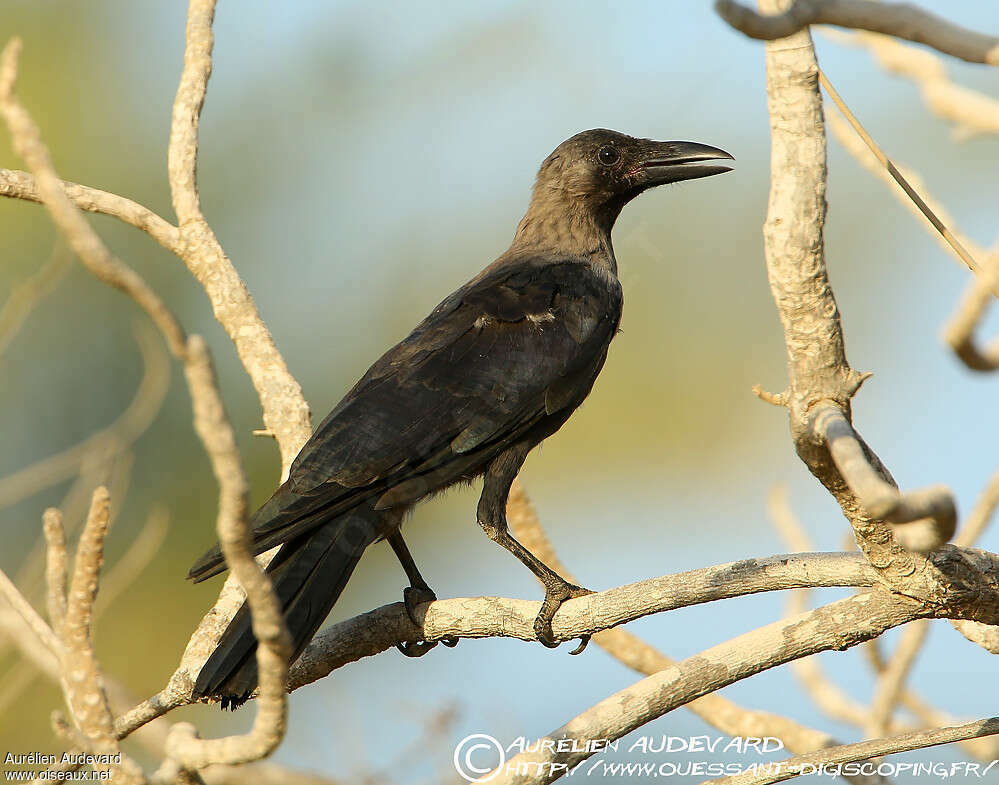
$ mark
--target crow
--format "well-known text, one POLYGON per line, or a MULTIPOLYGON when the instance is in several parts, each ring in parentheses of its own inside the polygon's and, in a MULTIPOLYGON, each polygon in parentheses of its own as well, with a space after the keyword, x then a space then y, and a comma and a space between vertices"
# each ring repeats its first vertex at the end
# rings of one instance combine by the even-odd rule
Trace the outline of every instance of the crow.
MULTIPOLYGON (((419 572, 400 532, 401 521, 415 504, 455 484, 484 477, 476 518, 488 536, 522 561, 545 586, 545 598, 533 627, 544 646, 557 647, 550 622, 563 601, 590 593, 560 578, 508 533, 505 510, 509 489, 530 450, 560 429, 590 392, 619 326, 623 300, 611 238, 612 228, 623 207, 642 192, 658 185, 729 172, 729 153, 700 143, 639 139, 607 129, 580 132, 558 146, 541 164, 528 209, 508 250, 463 286, 447 297, 403 340, 378 359, 318 427, 294 461, 288 478, 250 519, 255 554, 282 546, 267 568, 283 608, 296 659, 333 608, 366 547, 383 538, 391 545, 410 581, 403 598, 412 619, 417 605, 437 598, 419 572)), ((250 697, 257 685, 256 644, 246 603, 231 621, 197 678, 193 696, 220 700, 224 707, 236 708, 250 697)), ((226 566, 218 545, 193 564, 188 577, 198 582, 222 572, 226 566)), ((435 643, 399 645, 404 654, 420 656, 435 643)))

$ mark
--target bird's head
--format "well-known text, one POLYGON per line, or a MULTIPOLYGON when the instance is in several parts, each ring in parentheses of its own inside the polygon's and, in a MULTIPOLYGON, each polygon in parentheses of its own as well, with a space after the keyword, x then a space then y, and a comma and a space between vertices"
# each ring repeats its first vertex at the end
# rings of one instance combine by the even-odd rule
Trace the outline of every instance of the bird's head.
POLYGON ((613 222, 624 205, 645 190, 663 184, 720 174, 732 170, 725 162, 733 160, 733 156, 718 148, 694 142, 640 139, 606 129, 595 129, 579 133, 560 144, 541 165, 534 191, 534 201, 543 203, 562 202, 613 222))

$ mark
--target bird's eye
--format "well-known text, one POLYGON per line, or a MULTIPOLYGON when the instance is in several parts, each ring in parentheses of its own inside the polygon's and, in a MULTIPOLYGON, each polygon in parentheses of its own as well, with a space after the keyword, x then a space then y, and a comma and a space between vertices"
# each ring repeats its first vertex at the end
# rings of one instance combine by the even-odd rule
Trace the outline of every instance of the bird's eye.
POLYGON ((612 166, 620 160, 620 155, 617 149, 612 145, 605 145, 599 149, 597 156, 600 163, 606 166, 612 166))

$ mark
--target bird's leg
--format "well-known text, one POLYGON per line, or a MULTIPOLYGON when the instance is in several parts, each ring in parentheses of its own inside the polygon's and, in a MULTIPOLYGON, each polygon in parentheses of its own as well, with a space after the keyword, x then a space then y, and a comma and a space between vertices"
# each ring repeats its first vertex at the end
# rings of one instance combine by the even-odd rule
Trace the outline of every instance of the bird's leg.
MULTIPOLYGON (((552 632, 552 619, 564 601, 591 594, 591 591, 568 582, 539 560, 509 533, 506 516, 506 505, 510 487, 530 449, 530 445, 518 445, 501 454, 491 463, 484 476, 483 490, 478 505, 478 522, 489 538, 509 551, 531 570, 545 588, 546 596, 534 624, 534 630, 540 642, 547 647, 554 648, 559 645, 552 632)), ((580 643, 570 654, 581 653, 591 637, 586 635, 580 638, 580 643)))
MULTIPOLYGON (((422 626, 422 622, 417 618, 416 607, 421 604, 431 602, 437 599, 435 592, 428 585, 420 573, 410 552, 403 539, 399 528, 395 528, 393 532, 386 537, 410 581, 410 585, 404 591, 404 604, 411 621, 417 626, 422 626)), ((397 644, 397 648, 406 656, 415 657, 422 656, 437 645, 437 641, 422 641, 397 644)), ((449 647, 457 646, 458 639, 450 636, 439 641, 449 647)))

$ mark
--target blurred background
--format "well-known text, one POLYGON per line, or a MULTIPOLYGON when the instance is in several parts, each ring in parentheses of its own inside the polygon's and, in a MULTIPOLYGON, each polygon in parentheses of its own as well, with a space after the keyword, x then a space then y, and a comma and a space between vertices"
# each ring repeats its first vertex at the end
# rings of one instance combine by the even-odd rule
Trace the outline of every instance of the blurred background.
MULTIPOLYGON (((780 483, 818 550, 845 548, 847 526, 836 505, 794 455, 783 411, 758 401, 750 387, 785 388, 783 340, 766 281, 760 230, 766 211, 769 146, 762 45, 731 31, 703 2, 561 2, 220 4, 214 66, 203 116, 199 170, 204 211, 249 288, 319 421, 372 362, 452 291, 505 249, 527 202, 537 165, 561 140, 585 128, 606 127, 653 138, 694 140, 724 147, 738 159, 734 173, 652 191, 624 211, 613 236, 627 300, 622 331, 589 400, 563 430, 529 458, 522 478, 564 562, 593 590, 746 557, 786 552, 765 508, 769 489, 780 483)), ((46 293, 0 353, 0 564, 42 608, 37 543, 43 509, 58 504, 77 522, 95 483, 110 482, 117 512, 106 555, 112 590, 98 625, 97 651, 105 668, 143 698, 162 687, 221 582, 191 586, 183 578, 191 562, 215 541, 216 485, 192 429, 187 387, 135 305, 66 258, 42 207, 10 200, 0 202, 0 302, 31 284, 46 293), (37 467, 99 433, 94 443, 37 467)), ((855 423, 905 489, 946 482, 967 513, 999 461, 998 378, 965 371, 937 337, 970 278, 882 185, 831 140, 827 255, 853 366, 876 373, 855 399, 855 423)), ((352 665, 292 695, 291 729, 275 760, 338 778, 405 783, 454 780, 453 744, 472 732, 536 739, 638 677, 592 645, 580 658, 511 640, 466 641, 413 661, 391 651, 352 665)), ((165 170, 170 111, 182 62, 184 14, 178 3, 7 1, 0 36, 24 38, 18 92, 38 123, 62 177, 129 196, 173 221, 165 170)), ((816 35, 820 59, 829 77, 890 156, 916 169, 969 235, 988 247, 994 240, 996 137, 955 140, 951 125, 928 112, 914 83, 882 72, 868 52, 816 35)), ((279 461, 274 442, 250 435, 262 423, 255 394, 202 291, 181 263, 140 232, 107 218, 90 217, 105 241, 170 303, 187 329, 209 339, 258 505, 278 483, 279 461)), ((422 506, 407 527, 409 546, 438 596, 542 597, 530 573, 479 531, 473 487, 422 506)), ((932 704, 967 719, 995 713, 994 660, 939 621, 911 682, 932 704)), ((781 617, 787 597, 774 593, 653 616, 628 628, 678 659, 781 617)), ((56 750, 48 713, 62 703, 56 687, 0 641, 0 749, 56 750)), ((749 707, 779 712, 852 742, 858 730, 823 716, 783 667, 732 686, 723 694, 749 707)), ((388 546, 370 548, 331 617, 335 621, 399 599, 406 581, 388 546)), ((873 683, 862 652, 821 654, 822 665, 851 696, 866 702, 873 683)), ((999 9, 976 0, 923 0, 920 4, 986 33, 999 31, 999 9)), ((216 735, 250 726, 253 706, 230 716, 200 705, 173 713, 216 735)), ((628 737, 718 733, 681 709, 628 737)), ((947 61, 959 83, 999 98, 999 71, 947 61)), ((911 754, 910 760, 965 760, 968 753, 950 748, 911 754)), ((2 131, 0 166, 22 169, 2 131)), ((980 544, 999 551, 995 529, 980 544)), ((824 590, 815 602, 845 596, 824 590)))

